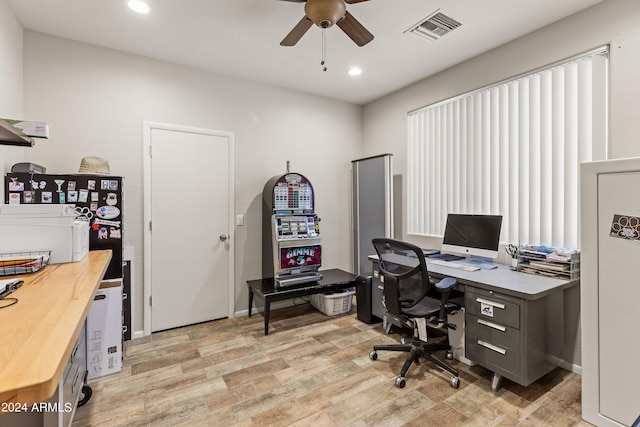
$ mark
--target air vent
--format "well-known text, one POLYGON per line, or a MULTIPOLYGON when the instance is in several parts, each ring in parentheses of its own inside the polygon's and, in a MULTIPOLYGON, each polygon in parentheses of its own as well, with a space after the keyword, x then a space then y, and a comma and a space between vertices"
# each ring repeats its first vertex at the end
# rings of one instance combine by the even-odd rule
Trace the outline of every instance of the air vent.
POLYGON ((434 41, 462 25, 462 23, 457 19, 439 10, 438 10, 404 32, 408 32, 429 40, 434 41))

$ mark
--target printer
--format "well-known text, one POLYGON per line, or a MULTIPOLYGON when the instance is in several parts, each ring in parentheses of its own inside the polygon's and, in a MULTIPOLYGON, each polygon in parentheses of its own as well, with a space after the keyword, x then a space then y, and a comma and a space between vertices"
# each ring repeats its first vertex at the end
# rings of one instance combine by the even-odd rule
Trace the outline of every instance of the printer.
POLYGON ((53 264, 60 263, 76 262, 82 260, 89 250, 89 222, 84 219, 77 219, 77 213, 74 205, 58 204, 19 204, 15 205, 5 204, 0 206, 0 253, 34 252, 39 251, 51 251, 49 262, 53 264))

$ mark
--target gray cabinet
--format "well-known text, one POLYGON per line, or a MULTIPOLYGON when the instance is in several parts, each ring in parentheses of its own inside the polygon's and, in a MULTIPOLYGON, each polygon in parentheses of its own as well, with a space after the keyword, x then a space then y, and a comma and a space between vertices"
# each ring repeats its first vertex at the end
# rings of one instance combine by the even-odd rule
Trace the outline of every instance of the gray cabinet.
POLYGON ((372 238, 385 237, 393 238, 394 234, 393 189, 393 159, 391 153, 352 161, 352 209, 353 231, 353 274, 368 274, 369 263, 368 258, 375 250, 372 244, 372 238))
POLYGON ((534 300, 525 299, 504 295, 490 290, 466 286, 465 293, 465 321, 466 325, 465 344, 466 357, 476 363, 494 372, 492 389, 496 391, 503 376, 523 386, 527 386, 549 372, 561 362, 563 346, 563 293, 559 292, 534 300))

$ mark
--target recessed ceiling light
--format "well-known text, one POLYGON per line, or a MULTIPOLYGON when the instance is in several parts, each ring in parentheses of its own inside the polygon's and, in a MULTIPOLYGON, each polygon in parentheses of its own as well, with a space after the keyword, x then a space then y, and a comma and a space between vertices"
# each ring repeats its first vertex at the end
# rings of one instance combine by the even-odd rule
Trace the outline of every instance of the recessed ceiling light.
POLYGON ((352 67, 348 69, 347 72, 350 76, 359 76, 362 72, 362 70, 358 67, 352 67))
POLYGON ((126 3, 128 7, 134 11, 139 13, 146 14, 150 12, 151 8, 149 4, 145 1, 141 0, 127 0, 126 3))

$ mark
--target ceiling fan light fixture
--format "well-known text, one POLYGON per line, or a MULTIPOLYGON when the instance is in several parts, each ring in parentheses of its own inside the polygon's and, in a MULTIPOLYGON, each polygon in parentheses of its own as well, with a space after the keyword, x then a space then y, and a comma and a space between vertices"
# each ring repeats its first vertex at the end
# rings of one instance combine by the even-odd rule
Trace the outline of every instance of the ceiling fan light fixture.
POLYGON ((144 14, 148 14, 151 10, 150 4, 145 1, 141 0, 126 0, 126 5, 132 10, 138 13, 144 14))
POLYGON ((346 6, 343 0, 308 0, 305 4, 305 13, 319 28, 328 28, 336 24, 339 20, 343 19, 346 13, 346 6))

